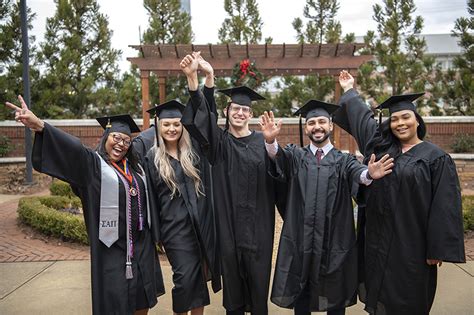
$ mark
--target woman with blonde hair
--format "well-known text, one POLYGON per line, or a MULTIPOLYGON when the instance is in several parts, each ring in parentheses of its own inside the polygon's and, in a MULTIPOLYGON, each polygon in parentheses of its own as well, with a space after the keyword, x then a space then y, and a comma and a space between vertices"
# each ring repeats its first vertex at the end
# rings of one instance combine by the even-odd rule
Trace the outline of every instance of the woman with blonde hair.
POLYGON ((151 208, 157 215, 159 222, 159 240, 162 244, 172 268, 174 287, 172 291, 174 314, 185 314, 189 311, 193 314, 203 314, 204 306, 210 303, 207 281, 212 279, 215 293, 220 289, 219 268, 216 250, 216 245, 214 212, 210 201, 211 191, 209 180, 209 166, 207 160, 202 155, 198 146, 194 146, 188 133, 183 127, 181 119, 185 106, 174 100, 152 108, 149 112, 155 116, 156 139, 154 147, 147 154, 146 161, 148 176, 151 188, 151 208))

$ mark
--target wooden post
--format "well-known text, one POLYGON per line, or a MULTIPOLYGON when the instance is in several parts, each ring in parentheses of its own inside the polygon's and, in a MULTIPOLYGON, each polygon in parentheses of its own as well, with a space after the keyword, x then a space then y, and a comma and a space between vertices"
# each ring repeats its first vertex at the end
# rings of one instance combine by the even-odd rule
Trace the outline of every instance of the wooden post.
MULTIPOLYGON (((340 141, 340 136, 341 130, 340 132, 340 127, 334 124, 333 136, 334 142, 334 146, 340 150, 342 150, 341 144, 340 141)), ((335 92, 334 96, 336 105, 339 101, 341 94, 341 87, 339 83, 338 76, 335 76, 335 92)))
POLYGON ((161 77, 158 78, 159 88, 159 98, 160 104, 163 104, 166 100, 166 77, 159 76, 161 77))
POLYGON ((141 78, 142 92, 142 115, 143 123, 142 130, 145 130, 149 128, 150 124, 149 119, 149 113, 148 115, 147 111, 149 108, 149 78, 150 72, 148 71, 143 71, 143 69, 140 73, 141 78))

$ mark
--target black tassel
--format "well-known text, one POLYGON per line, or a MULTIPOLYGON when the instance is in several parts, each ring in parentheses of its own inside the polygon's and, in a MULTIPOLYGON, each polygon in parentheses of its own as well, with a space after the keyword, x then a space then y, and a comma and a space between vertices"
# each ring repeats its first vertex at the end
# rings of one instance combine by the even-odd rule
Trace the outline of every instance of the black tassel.
POLYGON ((157 147, 159 147, 159 135, 157 122, 157 118, 156 113, 154 117, 154 122, 155 134, 157 147))
POLYGON ((229 107, 232 105, 229 103, 226 110, 226 115, 225 130, 228 130, 229 128, 229 107))

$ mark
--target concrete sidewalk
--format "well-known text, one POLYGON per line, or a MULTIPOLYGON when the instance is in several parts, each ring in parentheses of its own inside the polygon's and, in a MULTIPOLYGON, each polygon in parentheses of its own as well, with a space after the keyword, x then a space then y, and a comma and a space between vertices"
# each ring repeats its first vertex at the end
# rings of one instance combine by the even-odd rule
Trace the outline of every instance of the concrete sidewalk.
MULTIPOLYGON (((0 314, 91 314, 90 273, 89 261, 57 261, 55 262, 38 262, 0 263, 0 314)), ((446 315, 450 314, 465 315, 474 314, 474 261, 469 261, 468 263, 458 265, 445 263, 440 269, 437 293, 431 315, 446 315)), ((171 301, 171 267, 162 265, 167 293, 159 298, 158 305, 151 310, 149 314, 172 314, 171 301)), ((205 314, 225 314, 222 304, 222 295, 220 291, 217 295, 211 293, 211 304, 205 310, 205 314)), ((280 308, 269 302, 269 314, 293 314, 293 311, 280 308)), ((347 315, 358 315, 367 314, 363 310, 361 303, 348 309, 347 315)))

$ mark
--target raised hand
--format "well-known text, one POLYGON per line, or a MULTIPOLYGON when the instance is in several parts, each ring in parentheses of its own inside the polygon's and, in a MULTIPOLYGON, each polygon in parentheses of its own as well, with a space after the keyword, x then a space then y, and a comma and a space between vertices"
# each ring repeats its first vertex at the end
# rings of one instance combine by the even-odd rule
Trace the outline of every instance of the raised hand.
MULTIPOLYGON (((205 76, 205 86, 209 88, 213 88, 214 86, 214 70, 209 62, 208 62, 199 54, 197 57, 199 65, 199 69, 200 69, 204 72, 205 76)), ((193 52, 193 55, 195 56, 198 54, 195 52, 193 52)))
POLYGON ((354 79, 350 73, 345 70, 344 70, 340 72, 339 78, 339 82, 341 86, 344 91, 345 92, 354 87, 354 79))
POLYGON ((41 132, 44 127, 44 122, 37 117, 33 112, 29 110, 24 100, 20 94, 18 98, 22 107, 19 107, 7 101, 5 105, 14 110, 15 110, 15 120, 21 123, 32 130, 36 132, 41 132))
POLYGON ((203 58, 200 54, 200 52, 193 52, 193 56, 198 60, 199 69, 201 69, 207 77, 207 75, 214 75, 214 71, 213 68, 210 63, 203 58))
POLYGON ((388 154, 385 155, 380 159, 376 162, 375 161, 375 154, 372 154, 370 160, 368 164, 368 171, 370 176, 374 179, 379 179, 391 173, 394 165, 394 162, 393 164, 394 159, 390 158, 388 154))
POLYGON ((269 112, 265 111, 263 115, 260 116, 260 120, 259 123, 261 127, 261 130, 266 142, 269 144, 273 143, 280 132, 282 124, 282 119, 279 119, 277 123, 275 123, 275 120, 274 115, 272 111, 269 112))
POLYGON ((198 59, 200 56, 200 52, 193 52, 192 54, 188 55, 186 55, 180 63, 181 70, 185 73, 187 79, 188 85, 189 90, 194 91, 198 90, 199 84, 197 73, 197 71, 199 66, 199 62, 198 59))
POLYGON ((193 75, 195 72, 197 76, 197 71, 199 66, 199 62, 198 59, 200 56, 200 52, 194 52, 191 54, 189 54, 184 57, 180 63, 180 67, 183 72, 187 76, 193 75))

